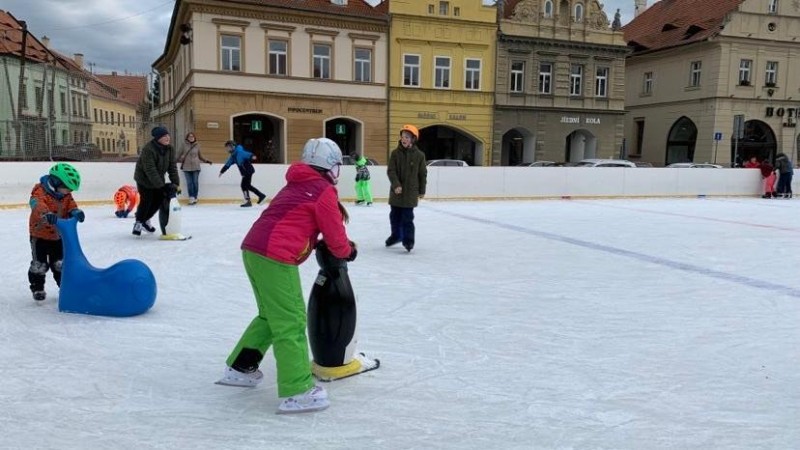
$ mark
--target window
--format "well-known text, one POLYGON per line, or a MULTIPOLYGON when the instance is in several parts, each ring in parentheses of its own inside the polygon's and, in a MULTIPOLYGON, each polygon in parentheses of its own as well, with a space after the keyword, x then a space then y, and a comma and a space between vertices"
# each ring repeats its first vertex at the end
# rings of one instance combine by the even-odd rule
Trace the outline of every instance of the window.
POLYGON ((583 66, 578 64, 572 64, 570 70, 570 96, 582 96, 582 86, 583 66))
POLYGON ((83 98, 82 103, 83 101, 83 117, 87 118, 88 120, 89 116, 88 102, 87 98, 83 98))
POLYGON ((477 59, 466 59, 465 64, 465 89, 470 90, 480 90, 480 84, 481 60, 477 59))
POLYGON ((225 71, 241 71, 241 37, 234 35, 221 35, 221 69, 225 71))
POLYGON ((331 57, 332 47, 327 44, 313 44, 313 77, 321 79, 331 79, 331 57))
POLYGON ((97 108, 94 108, 93 110, 94 122, 97 123, 98 121, 98 112, 97 108))
POLYGON ((27 83, 23 80, 21 95, 19 99, 19 104, 23 110, 28 108, 28 103, 27 94, 28 96, 27 83))
POLYGON ((111 121, 109 121, 108 111, 104 111, 104 123, 107 124, 111 121))
POLYGON ((636 133, 636 140, 634 148, 634 154, 638 155, 642 154, 643 143, 644 139, 644 129, 645 123, 644 119, 635 119, 636 133))
POLYGON ((445 15, 445 16, 449 14, 449 2, 447 1, 440 1, 439 4, 439 15, 445 15))
POLYGON ((552 18, 553 16, 553 4, 552 0, 546 0, 544 4, 544 17, 547 18, 552 18))
POLYGON ((41 87, 36 85, 35 90, 35 107, 37 111, 41 112, 43 108, 43 91, 41 87))
POLYGON ((652 94, 653 90, 653 72, 645 72, 644 74, 643 85, 643 93, 647 95, 648 95, 652 94))
POLYGON ((584 12, 584 8, 582 4, 579 3, 575 5, 574 14, 574 21, 577 22, 582 22, 583 20, 584 12))
POLYGON ((774 61, 767 61, 766 65, 765 82, 765 86, 774 86, 777 84, 777 80, 778 62, 774 61))
POLYGON ((777 14, 778 4, 778 0, 769 0, 768 5, 768 13, 771 14, 777 14))
POLYGON ((541 94, 552 94, 552 73, 553 67, 552 63, 547 62, 545 63, 540 63, 538 92, 541 94))
POLYGON ((454 7, 453 10, 453 15, 457 17, 460 16, 460 7, 454 7))
POLYGON ((428 14, 434 14, 435 8, 436 7, 432 4, 429 4, 428 7, 428 14))
POLYGON ((67 114, 67 106, 66 95, 64 92, 60 92, 59 98, 60 102, 60 109, 62 114, 67 114))
POLYGON ((355 48, 355 81, 364 82, 372 82, 371 78, 372 50, 367 48, 355 48))
POLYGON ((451 62, 449 57, 434 57, 434 88, 450 88, 450 66, 451 62))
POLYGON ((608 97, 608 87, 609 67, 598 67, 596 71, 595 96, 598 97, 608 97))
POLYGON ((750 85, 751 78, 751 74, 752 60, 746 59, 741 59, 740 62, 738 80, 738 84, 744 86, 750 85))
POLYGON ((690 65, 690 74, 689 87, 700 87, 701 71, 701 61, 693 61, 690 65))
POLYGON ((110 114, 110 123, 111 125, 115 125, 115 118, 113 110, 110 114))
POLYGON ((511 65, 510 86, 510 92, 515 93, 520 93, 524 91, 524 71, 525 63, 522 61, 512 61, 511 65))
POLYGON ((268 45, 268 74, 274 75, 287 76, 288 42, 279 40, 269 40, 268 45))
POLYGON ((420 82, 419 78, 420 74, 420 55, 411 55, 407 54, 404 55, 403 68, 403 86, 412 86, 416 87, 420 86, 420 82))
POLYGON ((77 111, 77 103, 76 96, 72 94, 71 98, 72 110, 72 114, 73 116, 77 116, 78 112, 77 111))

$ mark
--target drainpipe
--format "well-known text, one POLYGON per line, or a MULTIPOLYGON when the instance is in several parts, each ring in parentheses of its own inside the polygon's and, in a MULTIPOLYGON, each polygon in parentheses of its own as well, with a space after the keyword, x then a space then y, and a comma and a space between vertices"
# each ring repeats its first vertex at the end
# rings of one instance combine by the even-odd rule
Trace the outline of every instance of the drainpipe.
POLYGON ((23 93, 25 70, 28 30, 26 21, 19 21, 22 28, 22 39, 20 55, 20 71, 18 85, 17 118, 17 122, 16 126, 17 130, 16 135, 17 140, 16 145, 16 151, 17 155, 22 154, 22 135, 21 137, 22 127, 23 95, 27 93, 23 93))

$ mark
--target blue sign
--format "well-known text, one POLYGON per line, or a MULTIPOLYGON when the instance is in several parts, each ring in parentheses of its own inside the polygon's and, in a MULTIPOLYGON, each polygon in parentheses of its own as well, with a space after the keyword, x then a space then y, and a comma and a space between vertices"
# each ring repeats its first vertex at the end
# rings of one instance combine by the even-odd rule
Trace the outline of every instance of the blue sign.
POLYGON ((718 141, 722 140, 722 133, 720 132, 715 132, 714 135, 714 140, 717 141, 718 141))

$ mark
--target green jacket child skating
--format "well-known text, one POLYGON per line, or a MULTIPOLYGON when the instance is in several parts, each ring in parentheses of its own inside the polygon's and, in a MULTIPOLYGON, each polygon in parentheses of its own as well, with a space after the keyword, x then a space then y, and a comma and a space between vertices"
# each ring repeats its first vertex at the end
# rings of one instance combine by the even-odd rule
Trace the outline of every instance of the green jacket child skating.
POLYGON ((360 156, 356 163, 356 168, 357 170, 355 179, 356 205, 362 205, 371 206, 373 201, 371 190, 370 173, 367 167, 367 160, 364 156, 360 156))

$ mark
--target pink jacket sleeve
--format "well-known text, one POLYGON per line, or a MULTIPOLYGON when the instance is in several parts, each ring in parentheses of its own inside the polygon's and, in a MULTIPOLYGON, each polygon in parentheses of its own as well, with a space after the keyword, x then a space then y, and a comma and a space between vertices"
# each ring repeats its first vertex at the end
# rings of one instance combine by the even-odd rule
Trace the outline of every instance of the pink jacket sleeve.
POLYGON ((321 232, 324 240, 332 254, 338 258, 346 258, 351 254, 351 249, 344 225, 343 218, 338 206, 338 196, 335 188, 332 186, 324 191, 320 196, 316 204, 316 209, 315 213, 316 217, 317 225, 321 232))

